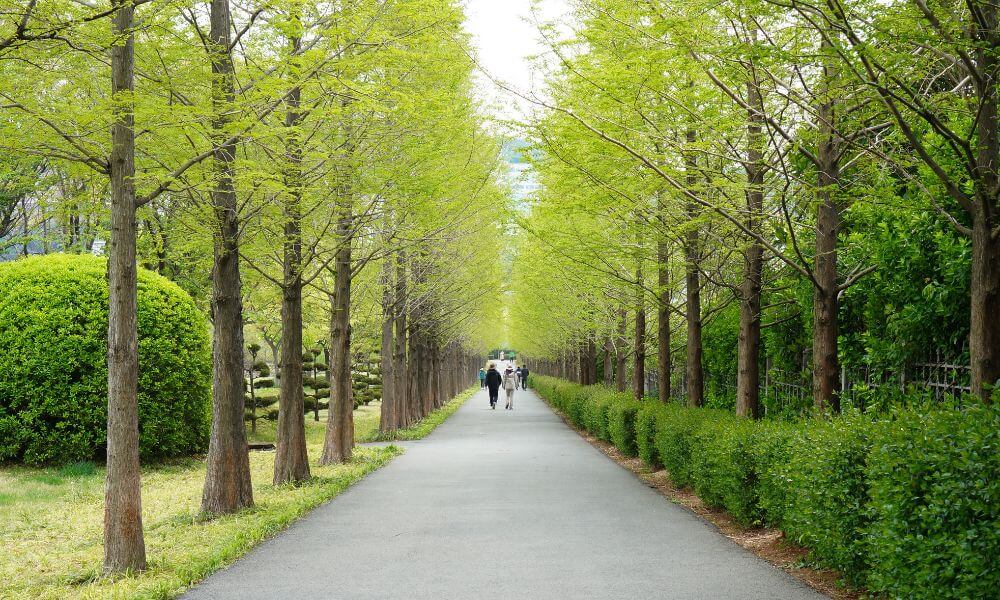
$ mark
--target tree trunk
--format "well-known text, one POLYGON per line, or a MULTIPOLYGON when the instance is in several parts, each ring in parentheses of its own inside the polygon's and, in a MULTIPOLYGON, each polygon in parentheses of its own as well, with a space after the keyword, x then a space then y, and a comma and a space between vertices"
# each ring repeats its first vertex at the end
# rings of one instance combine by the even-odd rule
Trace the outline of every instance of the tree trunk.
MULTIPOLYGON (((700 238, 697 220, 699 211, 697 205, 689 201, 686 208, 690 222, 684 237, 684 244, 686 263, 686 303, 687 343, 686 372, 687 404, 692 407, 699 407, 704 405, 704 379, 702 359, 703 350, 702 341, 702 323, 700 293, 701 289, 700 274, 700 238)), ((689 151, 685 157, 686 181, 692 193, 696 193, 694 187, 698 179, 696 162, 693 153, 689 151)), ((688 144, 692 145, 696 140, 696 132, 688 129, 686 136, 688 144)))
POLYGON ((973 225, 973 246, 971 292, 970 354, 972 371, 972 393, 987 402, 991 400, 992 387, 1000 380, 1000 240, 991 235, 991 222, 981 216, 973 225))
MULTIPOLYGON (((657 370, 659 382, 658 398, 661 403, 669 403, 671 388, 671 345, 670 302, 671 298, 670 289, 670 274, 669 267, 670 253, 669 246, 665 239, 661 239, 657 245, 657 265, 658 283, 657 306, 657 370)), ((664 210, 661 205, 661 215, 664 210)), ((665 227, 665 222, 660 224, 665 227)))
MULTIPOLYGON (((760 417, 760 382, 761 300, 763 256, 763 247, 757 238, 751 236, 746 250, 744 276, 741 287, 738 349, 736 413, 740 416, 756 419, 760 417)), ((762 131, 763 109, 758 81, 751 63, 747 86, 747 103, 752 108, 748 111, 746 168, 748 188, 746 194, 747 208, 746 227, 754 234, 759 234, 763 197, 764 170, 762 148, 762 131)), ((756 29, 751 29, 751 37, 756 42, 756 29)))
POLYGON ((387 257, 383 264, 381 279, 383 290, 382 306, 383 310, 380 359, 382 399, 379 430, 384 433, 396 430, 399 426, 398 409, 395 402, 394 386, 395 378, 393 370, 394 339, 393 330, 395 320, 392 277, 394 268, 391 259, 387 257))
POLYGON ((405 253, 397 250, 396 257, 395 305, 396 309, 394 323, 395 331, 393 353, 394 370, 393 375, 393 396, 397 407, 397 417, 396 426, 401 429, 412 424, 410 396, 408 392, 407 361, 407 290, 405 253))
POLYGON ((626 309, 621 308, 619 318, 618 337, 616 347, 615 387, 618 392, 625 392, 627 387, 627 358, 625 349, 627 344, 627 327, 628 313, 626 309))
MULTIPOLYGON (((302 176, 301 118, 300 110, 301 88, 295 85, 290 91, 286 99, 287 108, 285 122, 287 165, 285 172, 286 199, 284 205, 284 228, 281 347, 282 351, 277 442, 273 476, 274 485, 307 480, 310 476, 305 439, 302 346, 302 246, 301 223, 302 176)), ((301 40, 294 36, 290 41, 290 51, 294 57, 301 49, 301 40)), ((293 77, 297 70, 292 66, 293 77)))
POLYGON ((642 284, 644 277, 640 258, 637 268, 636 275, 638 284, 636 292, 636 307, 634 343, 633 396, 639 401, 645 396, 645 371, 646 349, 646 317, 645 294, 642 284))
POLYGON ((213 159, 216 172, 216 182, 212 195, 217 230, 214 237, 213 292, 212 302, 214 333, 213 356, 213 418, 207 465, 206 481, 201 506, 203 512, 214 514, 232 513, 253 504, 247 441, 243 417, 244 412, 242 304, 238 244, 239 229, 237 201, 233 178, 236 143, 227 139, 234 96, 234 80, 230 38, 231 23, 228 0, 211 0, 210 54, 213 76, 212 90, 213 108, 212 130, 215 147, 213 159))
POLYGON ((338 244, 335 261, 335 288, 331 300, 330 344, 332 363, 329 368, 331 394, 329 403, 327 431, 321 464, 334 464, 347 462, 351 459, 354 442, 353 402, 353 388, 351 374, 351 330, 350 319, 351 297, 352 240, 353 212, 348 193, 343 190, 337 229, 338 244))
MULTIPOLYGON (((824 65, 824 85, 818 110, 820 141, 817 156, 819 162, 818 185, 818 204, 815 229, 815 275, 813 317, 813 396, 815 408, 820 411, 828 409, 839 412, 839 364, 837 352, 838 324, 838 238, 841 225, 841 211, 836 195, 836 189, 840 182, 839 163, 839 146, 834 127, 836 117, 833 84, 837 77, 836 68, 831 65, 836 58, 826 57, 824 65)), ((821 46, 827 54, 834 52, 825 36, 821 46)))
POLYGON ((977 211, 973 214, 971 295, 970 351, 972 393, 989 403, 991 394, 990 386, 996 386, 1000 377, 1000 240, 994 235, 1000 221, 1000 115, 998 109, 998 80, 1000 76, 1000 59, 995 51, 1000 43, 1000 9, 995 2, 975 2, 980 24, 975 32, 980 39, 976 46, 976 61, 983 75, 978 83, 981 109, 977 116, 977 162, 980 180, 977 211))
POLYGON ((129 1, 115 0, 111 31, 119 43, 112 47, 111 84, 116 103, 111 133, 112 143, 110 160, 111 226, 108 268, 109 292, 107 458, 104 523, 104 572, 121 573, 146 569, 146 560, 141 511, 141 499, 137 386, 138 382, 136 225, 134 108, 131 98, 134 82, 134 37, 132 33, 134 9, 129 1))
POLYGON ((613 386, 614 382, 614 372, 613 367, 614 354, 613 341, 609 335, 605 340, 604 347, 603 384, 609 388, 613 386))

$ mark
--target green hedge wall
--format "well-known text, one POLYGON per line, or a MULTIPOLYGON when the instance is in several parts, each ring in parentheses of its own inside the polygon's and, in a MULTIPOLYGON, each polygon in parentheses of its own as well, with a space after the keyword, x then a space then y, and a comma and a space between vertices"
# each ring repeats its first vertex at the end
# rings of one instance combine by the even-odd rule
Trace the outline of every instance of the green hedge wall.
MULTIPOLYGON (((0 265, 0 461, 13 460, 33 464, 68 462, 101 457, 106 443, 108 290, 105 260, 94 256, 50 255, 23 259, 0 265)), ((206 319, 183 289, 160 276, 140 268, 138 274, 138 326, 140 451, 143 459, 194 453, 207 447, 211 407, 211 352, 206 319)))
POLYGON ((638 412, 642 409, 642 403, 626 397, 624 398, 616 398, 612 401, 608 410, 608 430, 610 440, 623 455, 633 457, 638 455, 636 420, 638 412))
POLYGON ((613 441, 627 456, 636 454, 653 467, 665 466, 675 484, 693 488, 707 504, 725 509, 744 525, 766 524, 781 529, 789 539, 809 548, 817 562, 840 570, 851 583, 892 598, 992 598, 1000 587, 1000 570, 995 567, 1000 551, 1000 410, 995 402, 958 408, 938 405, 874 415, 854 413, 832 418, 757 422, 740 419, 728 411, 662 405, 652 399, 641 402, 599 386, 581 386, 553 378, 535 376, 535 389, 552 405, 599 438, 613 441))

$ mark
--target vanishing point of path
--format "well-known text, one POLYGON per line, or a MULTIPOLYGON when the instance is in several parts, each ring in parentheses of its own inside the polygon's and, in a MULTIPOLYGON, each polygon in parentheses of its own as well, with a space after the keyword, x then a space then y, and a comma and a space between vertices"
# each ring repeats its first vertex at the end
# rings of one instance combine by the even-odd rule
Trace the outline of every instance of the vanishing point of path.
POLYGON ((481 391, 425 440, 405 444, 407 452, 254 550, 227 569, 212 576, 184 596, 192 600, 213 599, 428 599, 439 600, 460 599, 817 599, 823 597, 766 562, 745 551, 679 505, 675 505, 598 451, 562 422, 533 392, 517 391, 515 412, 501 409, 490 410, 485 393, 481 391))

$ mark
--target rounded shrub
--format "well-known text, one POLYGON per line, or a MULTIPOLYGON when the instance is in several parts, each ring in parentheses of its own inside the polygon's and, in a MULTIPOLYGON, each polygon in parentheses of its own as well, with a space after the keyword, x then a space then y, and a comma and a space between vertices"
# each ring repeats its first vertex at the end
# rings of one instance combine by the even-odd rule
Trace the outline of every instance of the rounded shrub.
MULTIPOLYGON (((0 265, 0 460, 17 460, 32 464, 80 461, 102 456, 106 443, 108 291, 106 259, 91 256, 50 255, 28 258, 0 265)), ((206 448, 210 421, 211 352, 206 320, 183 289, 157 274, 138 269, 138 343, 139 365, 138 398, 141 456, 145 458, 182 455, 206 448)))

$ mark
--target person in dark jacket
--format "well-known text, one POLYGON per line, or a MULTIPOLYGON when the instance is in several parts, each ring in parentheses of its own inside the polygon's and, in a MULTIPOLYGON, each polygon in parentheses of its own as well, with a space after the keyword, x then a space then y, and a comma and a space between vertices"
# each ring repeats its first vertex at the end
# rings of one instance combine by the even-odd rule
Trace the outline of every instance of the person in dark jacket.
POLYGON ((529 370, 526 365, 520 369, 521 385, 521 389, 528 389, 527 384, 528 382, 529 370))
POLYGON ((485 383, 489 393, 489 399, 491 407, 495 410, 495 407, 498 400, 498 393, 502 383, 502 375, 496 370, 496 366, 494 363, 490 363, 486 374, 485 383))

